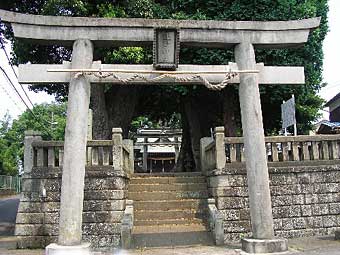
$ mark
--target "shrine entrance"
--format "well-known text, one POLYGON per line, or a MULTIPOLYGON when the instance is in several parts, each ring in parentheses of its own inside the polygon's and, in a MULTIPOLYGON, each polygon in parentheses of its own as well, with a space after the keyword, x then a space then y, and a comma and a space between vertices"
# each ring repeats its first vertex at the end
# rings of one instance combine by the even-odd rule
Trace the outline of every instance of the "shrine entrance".
MULTIPOLYGON (((0 10, 0 15, 3 21, 11 23, 15 37, 27 39, 37 43, 68 45, 73 44, 72 61, 57 65, 19 65, 19 82, 23 84, 52 83, 69 83, 67 121, 64 146, 58 241, 58 245, 53 244, 47 247, 47 254, 52 254, 56 250, 61 250, 66 254, 73 254, 75 250, 88 251, 88 246, 82 244, 82 221, 86 156, 88 116, 91 83, 150 85, 166 85, 170 84, 193 85, 203 85, 208 89, 220 91, 231 83, 239 85, 239 93, 248 183, 252 238, 243 240, 243 248, 256 247, 267 247, 270 252, 281 251, 287 249, 285 239, 275 239, 270 193, 267 162, 260 99, 259 84, 304 84, 304 67, 265 66, 255 61, 255 48, 281 48, 299 46, 306 42, 310 31, 319 26, 319 18, 297 21, 261 22, 166 20, 85 18, 33 16, 9 12, 0 10), (154 47, 154 65, 119 65, 103 64, 99 61, 93 61, 94 48, 109 45, 121 46, 132 45, 147 45, 152 43, 154 47), (207 66, 203 65, 179 65, 179 46, 193 47, 234 48, 235 62, 228 65, 207 66)), ((112 141, 115 145, 112 150, 113 161, 117 158, 123 158, 126 145, 122 143, 121 130, 114 129, 112 141)), ((225 166, 225 157, 217 151, 212 151, 217 159, 215 170, 222 170, 225 166)), ((122 222, 122 244, 129 241, 128 231, 123 231, 131 225, 131 219, 122 222)), ((224 231, 215 234, 219 243, 224 241, 224 231)), ((221 130, 217 129, 215 136, 216 144, 221 142, 220 137, 221 130)), ((114 165, 115 170, 122 169, 122 163, 114 165)), ((127 205, 125 213, 130 214, 131 205, 127 205)), ((210 151, 213 147, 209 146, 205 149, 210 151)), ((199 157, 199 150, 193 155, 199 157)), ((216 208, 214 201, 211 208, 216 208)), ((215 223, 221 219, 214 218, 215 223)))

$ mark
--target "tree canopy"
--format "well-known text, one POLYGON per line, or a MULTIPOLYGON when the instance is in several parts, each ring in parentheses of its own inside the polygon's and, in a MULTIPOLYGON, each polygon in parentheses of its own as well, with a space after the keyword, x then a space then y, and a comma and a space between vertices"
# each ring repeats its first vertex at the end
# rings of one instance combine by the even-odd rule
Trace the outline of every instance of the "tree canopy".
POLYGON ((59 104, 52 103, 54 104, 45 104, 35 105, 31 111, 28 110, 23 113, 16 119, 13 120, 7 113, 0 122, 0 174, 14 175, 18 174, 18 170, 22 167, 24 146, 23 144, 24 140, 24 132, 27 130, 31 130, 40 131, 44 139, 51 140, 64 140, 64 131, 66 123, 66 107, 65 103, 59 104))
MULTIPOLYGON (((171 1, 157 0, 117 0, 113 1, 95 0, 38 0, 32 1, 7 0, 0 2, 0 7, 25 13, 51 15, 113 17, 157 18, 207 20, 285 20, 311 18, 321 16, 321 26, 313 31, 304 47, 291 49, 256 49, 256 60, 267 65, 287 66, 305 66, 306 84, 301 86, 260 86, 264 125, 266 134, 277 134, 281 127, 281 100, 288 100, 294 93, 296 100, 298 129, 299 133, 306 133, 317 118, 323 101, 317 94, 322 86, 322 70, 323 60, 322 43, 327 32, 327 17, 328 7, 327 0, 230 0, 226 1, 194 0, 175 0, 171 1)), ((91 106, 94 111, 94 130, 96 138, 105 138, 109 136, 111 126, 121 126, 125 132, 131 127, 131 121, 141 116, 155 122, 161 121, 168 122, 174 116, 180 116, 183 135, 190 137, 182 142, 183 150, 197 151, 200 137, 207 135, 211 127, 218 125, 225 125, 227 135, 242 135, 238 99, 238 86, 230 86, 221 92, 211 92, 201 86, 193 87, 176 86, 160 87, 149 86, 141 88, 132 86, 128 88, 104 86, 92 86, 91 106)), ((12 39, 14 52, 13 63, 59 63, 63 60, 70 60, 70 50, 57 45, 53 46, 32 45, 12 37, 10 30, 7 30, 6 37, 12 39)), ((107 63, 152 63, 152 49, 137 47, 119 47, 121 48, 100 49, 95 52, 95 58, 107 63)), ((225 64, 235 60, 233 51, 224 49, 186 48, 181 47, 180 62, 184 64, 225 64)), ((35 90, 43 90, 56 95, 59 100, 63 100, 67 95, 67 86, 52 85, 46 86, 31 86, 35 90)))

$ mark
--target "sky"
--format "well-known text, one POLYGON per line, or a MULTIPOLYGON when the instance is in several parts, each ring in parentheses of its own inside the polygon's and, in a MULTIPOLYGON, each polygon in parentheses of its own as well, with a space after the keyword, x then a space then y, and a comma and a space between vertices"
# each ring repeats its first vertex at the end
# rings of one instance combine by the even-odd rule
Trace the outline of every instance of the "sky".
MULTIPOLYGON (((323 81, 328 84, 328 85, 320 90, 319 95, 327 101, 340 92, 340 77, 337 72, 340 72, 340 64, 339 60, 340 56, 340 49, 339 45, 340 39, 340 25, 336 23, 340 21, 340 0, 329 0, 329 15, 328 13, 329 31, 323 45, 324 54, 323 81)), ((5 114, 8 113, 14 118, 15 118, 24 111, 26 107, 19 97, 0 71, 0 119, 2 119, 5 114)), ((13 72, 10 67, 3 51, 1 49, 0 54, 0 66, 5 69, 6 72, 10 77, 18 91, 30 107, 31 107, 22 90, 13 72)), ((39 104, 45 102, 52 102, 55 98, 43 92, 36 93, 29 91, 27 85, 23 85, 23 88, 26 92, 33 103, 34 104, 39 104)), ((328 115, 327 108, 321 111, 324 119, 328 119, 328 115)), ((11 45, 7 42, 6 49, 8 54, 11 54, 11 45)))
MULTIPOLYGON (((7 113, 13 118, 17 118, 21 113, 27 109, 25 105, 3 74, 0 69, 0 120, 7 113)), ((28 85, 24 85, 20 86, 16 77, 14 73, 9 64, 4 52, 0 47, 0 65, 5 71, 11 80, 23 99, 30 108, 33 108, 22 90, 26 90, 25 91, 33 104, 38 104, 46 102, 50 102, 54 101, 54 97, 49 95, 44 92, 36 93, 28 89, 28 85)), ((12 51, 10 43, 8 41, 5 45, 6 51, 9 57, 12 51)), ((17 75, 18 73, 17 67, 14 66, 17 75)))
MULTIPOLYGON (((339 62, 340 54, 340 49, 339 45, 340 39, 340 0, 329 0, 329 10, 328 17, 329 31, 324 41, 323 48, 324 54, 323 77, 323 81, 329 85, 321 89, 319 95, 327 101, 328 101, 338 93, 340 92, 340 77, 338 73, 340 70, 340 60, 339 62)), ((325 119, 329 119, 329 114, 324 111, 323 114, 325 119)))

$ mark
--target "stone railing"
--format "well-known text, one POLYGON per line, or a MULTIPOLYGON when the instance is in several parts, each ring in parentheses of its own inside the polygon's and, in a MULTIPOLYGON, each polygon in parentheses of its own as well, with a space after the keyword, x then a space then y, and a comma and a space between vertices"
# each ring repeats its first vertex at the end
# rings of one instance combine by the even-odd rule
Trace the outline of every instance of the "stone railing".
POLYGON ((205 137, 201 139, 200 144, 200 152, 201 166, 201 170, 204 172, 212 170, 218 168, 216 169, 221 169, 225 167, 226 158, 224 142, 224 127, 216 127, 215 130, 215 139, 214 139, 210 137, 205 137))
MULTIPOLYGON (((117 247, 122 244, 127 245, 131 234, 133 214, 132 204, 127 199, 128 184, 130 175, 133 170, 133 154, 132 141, 123 140, 121 129, 113 129, 113 140, 88 140, 87 145, 87 158, 84 185, 84 191, 82 237, 84 242, 90 242, 94 248, 117 247)), ((43 141, 39 133, 28 130, 25 134, 24 172, 22 179, 22 192, 16 220, 15 234, 18 238, 18 248, 41 248, 58 240, 60 201, 60 192, 62 183, 63 141, 43 141)))
POLYGON ((213 198, 209 198, 208 201, 208 213, 209 211, 208 219, 209 227, 211 231, 216 245, 223 245, 224 243, 224 236, 223 221, 223 217, 220 211, 217 209, 215 199, 213 198))
MULTIPOLYGON (((267 153, 267 158, 268 162, 277 162, 300 161, 332 160, 336 160, 339 159, 339 149, 340 135, 323 135, 307 136, 304 135, 300 136, 280 136, 266 137, 265 141, 267 153)), ((245 161, 243 137, 225 137, 226 147, 226 153, 227 163, 241 162, 245 161)))
MULTIPOLYGON (((265 142, 267 154, 267 159, 269 164, 279 164, 285 162, 293 163, 296 162, 301 162, 298 164, 307 164, 307 162, 316 161, 320 161, 339 160, 340 156, 340 135, 318 135, 310 136, 303 135, 299 136, 278 136, 266 137, 265 142)), ((222 169, 231 164, 239 164, 246 161, 245 160, 243 137, 224 137, 224 127, 217 127, 215 130, 215 139, 207 137, 201 139, 201 165, 203 172, 215 169, 222 169)))
POLYGON ((121 246, 123 249, 127 249, 131 248, 132 244, 132 233, 134 218, 133 201, 131 200, 126 200, 126 206, 123 217, 122 221, 121 232, 121 246))
MULTIPOLYGON (((127 173, 133 173, 134 169, 133 140, 122 140, 122 130, 119 128, 114 128, 113 131, 112 140, 89 140, 87 143, 87 163, 86 167, 105 166, 113 166, 114 169, 122 170, 127 173)), ((26 150, 25 159, 25 164, 31 165, 31 167, 25 167, 28 173, 32 167, 61 167, 63 163, 63 153, 64 141, 42 141, 40 136, 34 136, 34 139, 27 138, 30 140, 25 142, 25 147, 27 146, 31 147, 31 150, 26 150)))

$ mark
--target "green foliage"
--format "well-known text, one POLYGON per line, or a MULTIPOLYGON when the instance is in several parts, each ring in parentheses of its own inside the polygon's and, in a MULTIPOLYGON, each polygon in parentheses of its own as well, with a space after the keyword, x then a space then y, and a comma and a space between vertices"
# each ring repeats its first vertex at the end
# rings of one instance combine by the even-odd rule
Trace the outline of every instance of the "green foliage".
MULTIPOLYGON (((321 16, 321 26, 311 34, 307 44, 303 47, 296 49, 256 49, 256 56, 257 62, 263 62, 267 65, 288 65, 305 67, 306 82, 304 86, 260 86, 265 129, 267 133, 273 133, 280 129, 280 104, 294 94, 296 98, 299 133, 306 132, 318 116, 317 112, 321 107, 324 101, 316 95, 322 86, 322 68, 323 60, 322 43, 328 30, 327 23, 327 17, 328 7, 327 0, 234 0, 223 1, 209 0, 175 0, 171 1, 159 0, 119 0, 111 1, 97 0, 93 1, 83 0, 59 0, 13 1, 5 0, 0 3, 0 7, 27 13, 78 16, 91 16, 125 18, 193 19, 232 20, 256 20, 260 21, 301 19, 321 16)), ((142 94, 143 98, 142 103, 138 108, 143 108, 149 117, 153 115, 156 119, 163 115, 169 118, 178 104, 178 98, 200 92, 195 89, 182 86, 171 86, 147 91, 153 95, 152 100, 147 99, 148 94, 142 94), (155 107, 155 102, 161 103, 164 93, 169 93, 173 98, 168 97, 167 105, 157 106, 151 113, 151 106, 155 107)), ((69 49, 53 46, 42 46, 30 45, 25 42, 15 41, 14 47, 15 57, 13 61, 17 63, 24 63, 30 61, 34 63, 59 63, 70 58, 69 49)), ((180 54, 180 61, 184 64, 226 64, 230 61, 234 61, 233 51, 225 49, 189 48, 182 48, 180 54)), ((111 49, 103 49, 101 53, 101 59, 109 63, 152 63, 152 53, 150 48, 130 47, 122 47, 111 49)), ((59 87, 53 86, 34 86, 34 90, 45 90, 51 93, 56 93, 60 99, 67 94, 65 87, 59 87)), ((140 115, 144 115, 142 109, 140 115)))
POLYGON ((132 64, 135 64, 152 63, 152 52, 146 50, 141 47, 119 47, 118 49, 114 49, 111 51, 107 51, 105 57, 104 56, 104 61, 108 63, 132 64))
POLYGON ((149 118, 145 116, 141 116, 134 118, 131 123, 131 127, 130 131, 132 132, 136 132, 138 130, 136 129, 145 128, 159 128, 159 127, 158 123, 152 122, 154 121, 149 120, 149 118))
POLYGON ((23 150, 24 132, 27 130, 41 131, 43 139, 52 140, 63 140, 66 121, 66 109, 65 104, 42 104, 40 105, 35 105, 32 110, 34 117, 31 112, 26 111, 19 116, 18 119, 12 120, 10 116, 7 113, 0 122, 0 174, 16 175, 22 166, 23 156, 23 150))

